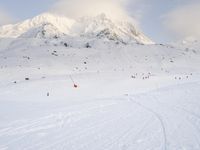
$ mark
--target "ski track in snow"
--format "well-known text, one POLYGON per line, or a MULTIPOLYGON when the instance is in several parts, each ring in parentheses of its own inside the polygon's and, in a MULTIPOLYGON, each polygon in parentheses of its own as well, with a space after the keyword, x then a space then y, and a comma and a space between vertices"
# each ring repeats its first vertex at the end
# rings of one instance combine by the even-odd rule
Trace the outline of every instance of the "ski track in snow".
MULTIPOLYGON (((57 107, 54 111, 49 110, 49 115, 41 117, 37 119, 29 119, 21 121, 10 122, 9 124, 4 124, 0 129, 0 141, 1 149, 32 150, 36 149, 40 150, 61 149, 74 149, 78 150, 91 149, 98 149, 102 150, 106 149, 110 150, 147 149, 159 149, 163 150, 184 149, 196 149, 200 149, 200 127, 199 129, 200 119, 199 115, 191 110, 188 110, 182 106, 170 101, 163 101, 162 97, 158 99, 157 97, 152 96, 152 92, 148 93, 124 96, 118 99, 112 98, 108 98, 101 101, 97 100, 87 102, 79 105, 77 104, 73 106, 59 109, 57 107), (185 131, 185 135, 181 135, 185 138, 192 139, 189 143, 181 143, 183 142, 179 134, 185 131), (176 148, 173 144, 174 142, 176 143, 181 142, 176 148), (175 121, 171 126, 172 120, 175 121), (189 145, 191 141, 193 145, 189 145), (188 135, 186 133, 190 131, 188 135), (184 123, 184 128, 182 127, 184 123)), ((165 89, 161 89, 159 94, 166 91, 165 89)))
POLYGON ((147 111, 153 114, 160 123, 163 133, 163 142, 164 148, 162 149, 167 150, 167 139, 165 126, 163 121, 160 115, 156 112, 150 108, 147 107, 137 102, 132 99, 130 99, 131 103, 132 101, 133 103, 138 105, 147 111))

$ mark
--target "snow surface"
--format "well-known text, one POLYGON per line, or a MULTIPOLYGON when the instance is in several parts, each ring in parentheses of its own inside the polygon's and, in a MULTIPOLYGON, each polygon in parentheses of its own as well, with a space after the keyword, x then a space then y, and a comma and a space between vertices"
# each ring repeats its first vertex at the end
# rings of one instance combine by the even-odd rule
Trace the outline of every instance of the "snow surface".
POLYGON ((200 96, 199 92, 200 86, 200 46, 196 43, 165 45, 161 44, 149 45, 145 45, 134 43, 127 44, 118 42, 116 39, 111 41, 107 39, 82 37, 74 37, 68 36, 55 38, 47 37, 43 38, 36 36, 37 37, 1 38, 0 42, 0 150, 105 150, 200 150, 200 96), (74 83, 78 86, 76 89, 74 83))

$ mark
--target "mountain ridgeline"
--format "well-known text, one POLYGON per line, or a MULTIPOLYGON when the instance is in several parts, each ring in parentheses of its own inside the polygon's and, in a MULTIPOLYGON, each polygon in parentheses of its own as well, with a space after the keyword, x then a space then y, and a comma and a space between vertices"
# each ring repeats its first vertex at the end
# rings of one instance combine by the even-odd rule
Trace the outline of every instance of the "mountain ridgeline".
POLYGON ((64 16, 57 15, 55 14, 45 13, 30 19, 29 19, 19 23, 11 25, 7 25, 0 27, 0 38, 28 38, 47 39, 51 40, 52 39, 62 39, 67 37, 72 38, 82 38, 90 40, 93 39, 93 40, 98 39, 102 40, 119 42, 124 43, 132 43, 149 44, 153 44, 153 42, 135 27, 133 23, 128 21, 119 21, 113 20, 108 17, 104 14, 99 15, 94 17, 84 17, 74 20, 75 19, 70 19, 64 16))

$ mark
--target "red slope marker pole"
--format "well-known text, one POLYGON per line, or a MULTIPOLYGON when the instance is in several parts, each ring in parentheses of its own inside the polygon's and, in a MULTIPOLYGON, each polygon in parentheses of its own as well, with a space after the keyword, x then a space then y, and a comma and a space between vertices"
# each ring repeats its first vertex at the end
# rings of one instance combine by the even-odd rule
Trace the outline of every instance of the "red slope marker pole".
POLYGON ((69 76, 74 86, 74 88, 78 88, 78 87, 77 83, 76 85, 71 75, 69 76))

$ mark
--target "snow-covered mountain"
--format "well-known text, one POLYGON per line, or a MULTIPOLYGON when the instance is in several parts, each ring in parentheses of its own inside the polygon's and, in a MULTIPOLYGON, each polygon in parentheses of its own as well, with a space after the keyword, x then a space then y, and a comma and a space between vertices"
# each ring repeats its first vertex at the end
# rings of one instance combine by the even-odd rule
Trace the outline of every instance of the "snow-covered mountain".
POLYGON ((8 25, 0 27, 0 37, 9 38, 14 38, 18 37, 23 38, 55 38, 68 36, 75 37, 82 37, 92 39, 90 38, 106 39, 120 42, 129 43, 135 42, 145 44, 152 44, 153 42, 148 38, 134 26, 131 22, 125 21, 118 21, 108 18, 105 14, 101 14, 95 17, 83 17, 76 20, 70 19, 66 17, 48 13, 44 13, 31 19, 26 20, 20 23, 12 25, 8 25))
MULTIPOLYGON (((199 92, 200 86, 200 53, 199 49, 194 50, 162 45, 120 44, 113 44, 112 41, 105 44, 93 46, 90 48, 60 45, 40 44, 41 38, 18 38, 13 41, 8 41, 11 39, 0 39, 0 149, 5 150, 20 150, 24 149, 45 150, 59 150, 63 149, 70 150, 72 149, 81 150, 85 149, 90 150, 143 150, 147 149, 158 150, 175 150, 179 149, 196 150, 200 149, 199 140, 200 130, 199 132, 200 96, 199 92)), ((47 25, 44 28, 55 28, 55 26, 47 25)), ((80 43, 76 40, 74 45, 80 43)))
POLYGON ((73 149, 78 150, 144 150, 148 149, 155 150, 200 150, 200 130, 200 45, 199 41, 178 43, 172 45, 156 44, 146 45, 152 42, 138 30, 132 23, 115 21, 102 14, 95 17, 85 17, 75 20, 53 14, 44 14, 17 24, 0 27, 0 150, 69 150, 73 149))
POLYGON ((29 35, 29 38, 34 38, 37 33, 38 35, 38 31, 42 32, 46 32, 45 29, 48 28, 48 34, 54 33, 55 32, 68 33, 71 27, 74 23, 75 22, 71 19, 66 18, 66 17, 54 15, 48 13, 44 13, 44 14, 39 15, 31 19, 26 20, 22 22, 12 25, 7 25, 0 27, 0 37, 9 38, 16 38, 25 35, 29 35), (33 34, 30 34, 31 33, 33 34))

